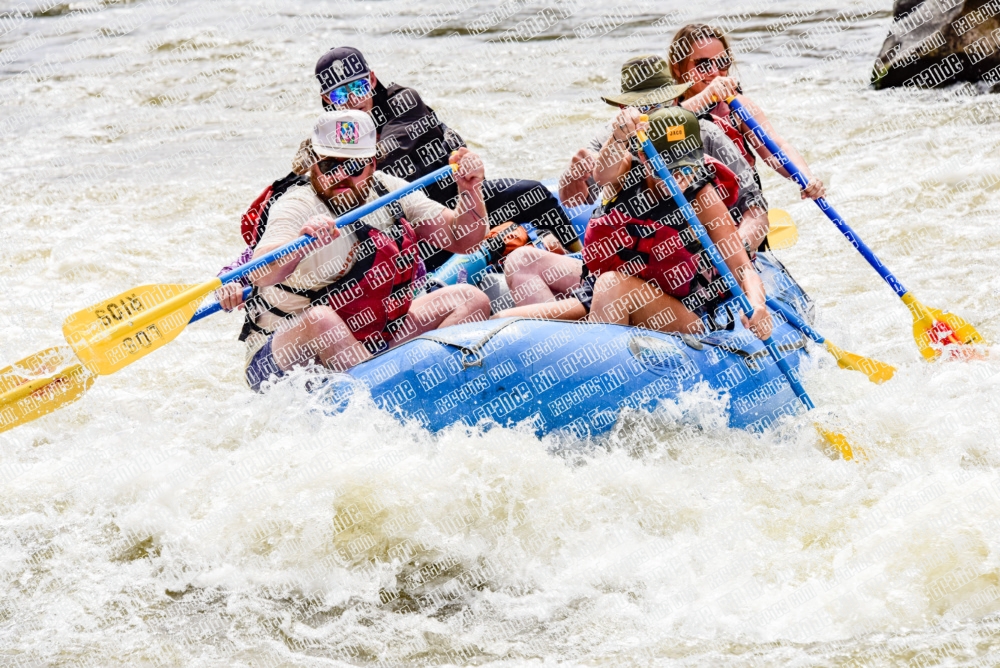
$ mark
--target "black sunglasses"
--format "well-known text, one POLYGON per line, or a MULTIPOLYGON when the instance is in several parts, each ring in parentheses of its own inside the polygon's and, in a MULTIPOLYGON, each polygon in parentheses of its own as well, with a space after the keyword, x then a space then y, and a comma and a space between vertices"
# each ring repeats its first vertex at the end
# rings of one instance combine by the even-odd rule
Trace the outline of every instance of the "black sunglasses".
POLYGON ((726 71, 732 66, 732 61, 727 55, 722 55, 717 58, 703 58, 694 60, 695 69, 704 74, 710 73, 713 67, 720 72, 726 71))
POLYGON ((324 174, 329 175, 341 168, 347 176, 356 177, 363 173, 372 162, 373 158, 367 157, 365 158, 350 158, 346 159, 330 158, 325 158, 318 161, 318 167, 324 174))

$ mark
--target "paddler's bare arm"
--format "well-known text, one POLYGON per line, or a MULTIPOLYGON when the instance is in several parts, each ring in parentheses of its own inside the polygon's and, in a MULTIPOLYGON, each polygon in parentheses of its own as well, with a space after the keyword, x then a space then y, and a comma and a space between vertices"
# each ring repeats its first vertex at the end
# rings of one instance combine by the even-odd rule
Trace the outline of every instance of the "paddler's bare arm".
POLYGON ((631 107, 622 108, 613 121, 613 133, 604 144, 596 159, 593 174, 595 181, 603 190, 602 195, 606 200, 614 196, 620 188, 618 182, 621 177, 627 173, 631 165, 632 157, 630 151, 630 137, 634 135, 638 128, 648 132, 648 123, 639 120, 640 115, 638 109, 631 107))
POLYGON ((700 190, 697 196, 697 210, 701 221, 705 226, 709 236, 744 291, 754 310, 753 317, 746 320, 745 325, 753 331, 761 340, 770 336, 772 325, 770 316, 765 305, 765 289, 746 252, 743 242, 727 209, 713 186, 709 185, 700 190))
MULTIPOLYGON (((313 252, 320 246, 326 245, 339 236, 339 231, 335 226, 334 218, 327 216, 318 216, 305 223, 300 231, 300 235, 307 235, 315 237, 318 241, 297 250, 269 264, 259 268, 250 274, 251 283, 259 287, 270 286, 281 282, 295 271, 300 261, 313 252)), ((260 245, 254 250, 254 260, 280 247, 285 243, 260 245)))
MULTIPOLYGON (((777 132, 762 109, 741 94, 736 97, 767 134, 785 154, 803 173, 807 179, 807 187, 803 192, 803 198, 814 198, 825 197, 825 185, 813 175, 803 156, 777 132)), ((772 154, 745 123, 741 123, 740 130, 749 143, 765 162, 770 167, 786 178, 792 179, 790 174, 777 157, 772 154)))
MULTIPOLYGON (((739 101, 782 150, 790 160, 800 168, 807 178, 807 186, 803 192, 803 198, 816 198, 825 196, 825 185, 812 174, 803 156, 780 135, 775 130, 763 110, 745 96, 738 93, 738 82, 731 77, 719 76, 712 81, 706 89, 682 102, 681 106, 697 114, 706 111, 719 102, 735 96, 739 101)), ((791 176, 781 163, 763 144, 745 123, 741 123, 739 129, 747 141, 768 165, 783 176, 791 180, 791 176)))
POLYGON ((766 237, 769 231, 769 222, 767 211, 760 207, 755 205, 749 207, 743 214, 742 221, 738 229, 740 236, 744 239, 751 249, 757 249, 766 237))
POLYGON ((484 167, 481 158, 466 147, 462 147, 450 156, 449 163, 459 165, 455 175, 458 191, 458 201, 454 209, 447 209, 437 216, 422 221, 414 227, 418 237, 430 241, 435 246, 454 253, 467 254, 485 238, 489 228, 487 212, 482 193, 482 184, 485 179, 484 167))

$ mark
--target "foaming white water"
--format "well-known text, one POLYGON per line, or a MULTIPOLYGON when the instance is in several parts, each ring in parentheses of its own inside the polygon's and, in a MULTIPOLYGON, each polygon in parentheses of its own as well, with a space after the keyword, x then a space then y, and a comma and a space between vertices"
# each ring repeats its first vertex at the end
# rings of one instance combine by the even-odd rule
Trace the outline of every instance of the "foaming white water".
MULTIPOLYGON (((261 397, 244 389, 237 317, 218 316, 195 325, 158 353, 96 384, 78 404, 0 436, 3 607, 0 611, 0 657, 30 665, 274 665, 527 663, 547 656, 587 664, 797 665, 989 662, 998 596, 998 370, 995 360, 925 365, 910 340, 908 312, 811 203, 797 203, 795 188, 762 169, 768 198, 795 216, 802 241, 780 256, 819 305, 818 329, 840 346, 897 365, 897 377, 882 387, 836 367, 822 352, 804 380, 819 409, 759 438, 725 428, 721 399, 697 392, 649 417, 630 414, 607 440, 584 444, 536 437, 526 429, 452 430, 433 436, 377 410, 362 393, 343 414, 327 416, 308 403, 297 375, 261 397), (844 431, 867 456, 851 463, 825 456, 812 420, 844 431)), ((45 40, 23 63, 61 62, 59 80, 11 83, 9 149, 1 158, 6 184, 0 354, 9 361, 61 342, 60 325, 69 312, 136 284, 199 281, 240 251, 238 215, 266 183, 281 175, 318 109, 310 71, 317 55, 336 42, 370 48, 376 72, 414 87, 487 158, 490 174, 553 178, 612 111, 593 97, 616 87, 620 62, 634 53, 662 52, 669 35, 650 26, 668 8, 636 6, 622 36, 491 45, 476 37, 399 39, 391 31, 423 11, 394 5, 381 16, 354 5, 327 12, 297 4, 264 21, 236 6, 178 4, 80 61, 71 61, 48 17, 30 25, 45 40), (250 93, 205 104, 239 82, 250 93), (117 53, 135 56, 117 71, 103 66, 117 53)), ((998 285, 993 264, 997 140, 990 98, 942 92, 890 95, 859 88, 888 23, 883 13, 842 36, 872 43, 866 54, 839 61, 775 57, 781 42, 754 23, 744 40, 762 34, 765 46, 742 57, 744 86, 829 185, 830 199, 907 286, 927 304, 955 309, 995 342, 998 285), (919 119, 918 126, 885 127, 890 114, 919 119)), ((72 17, 73 39, 142 15, 138 4, 72 17)), ((597 15, 583 11, 565 22, 565 35, 597 15)), ((783 2, 777 13, 803 8, 783 2)))
POLYGON ((566 458, 555 457, 527 431, 495 429, 482 433, 456 428, 436 437, 400 424, 360 398, 343 415, 325 416, 302 407, 301 377, 279 385, 269 395, 233 399, 225 416, 195 416, 183 432, 151 421, 139 445, 131 432, 112 432, 88 442, 47 445, 45 458, 6 484, 7 528, 19 541, 10 548, 11 598, 24 644, 71 629, 78 646, 128 662, 146 651, 175 652, 196 641, 229 653, 248 648, 256 656, 307 654, 402 661, 432 654, 525 657, 555 653, 578 659, 694 651, 704 661, 725 642, 781 648, 927 626, 929 616, 944 625, 953 611, 992 613, 996 596, 996 477, 989 463, 967 461, 967 444, 935 449, 944 427, 920 423, 914 410, 901 415, 920 442, 865 443, 870 459, 862 465, 829 460, 817 452, 804 426, 763 439, 718 428, 679 430, 652 440, 627 420, 613 446, 566 458), (226 428, 200 444, 190 442, 214 423, 226 428))

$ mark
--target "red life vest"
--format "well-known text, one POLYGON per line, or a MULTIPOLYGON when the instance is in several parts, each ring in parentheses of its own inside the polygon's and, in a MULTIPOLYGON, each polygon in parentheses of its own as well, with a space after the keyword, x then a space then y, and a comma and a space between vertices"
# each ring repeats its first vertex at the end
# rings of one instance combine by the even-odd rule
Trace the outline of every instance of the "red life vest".
POLYGON ((309 184, 309 177, 291 172, 283 178, 273 182, 256 198, 241 218, 241 233, 244 240, 250 248, 255 248, 257 243, 265 231, 270 207, 276 201, 292 186, 309 184))
MULTIPOLYGON (((357 236, 358 242, 354 247, 354 264, 345 276, 333 283, 315 290, 300 290, 280 283, 273 286, 290 293, 308 298, 311 305, 327 305, 340 315, 356 338, 373 352, 382 351, 387 345, 386 339, 403 326, 413 299, 413 283, 421 263, 416 234, 403 215, 401 206, 397 202, 387 206, 394 220, 393 226, 385 232, 367 225, 356 223, 348 227, 357 236)), ((256 318, 265 311, 281 317, 292 316, 269 304, 255 287, 247 304, 247 315, 240 340, 244 340, 254 331, 269 332, 256 324, 256 318)), ((369 181, 378 196, 389 193, 377 177, 369 181)))
MULTIPOLYGON (((687 299, 684 304, 694 311, 719 301, 724 294, 711 285, 719 276, 679 209, 670 197, 651 193, 642 178, 597 209, 586 227, 583 254, 583 260, 589 272, 596 275, 610 270, 639 277, 654 284, 665 293, 679 299, 692 298, 699 302, 692 307, 687 299)), ((711 182, 710 169, 685 190, 685 197, 690 201, 711 182)))
POLYGON ((732 209, 739 198, 739 184, 736 176, 724 163, 706 154, 704 157, 706 165, 714 169, 714 175, 712 181, 721 198, 728 209, 732 209))
POLYGON ((745 137, 739 129, 741 122, 735 115, 731 107, 724 101, 717 104, 708 111, 709 115, 714 124, 723 131, 739 150, 751 169, 755 167, 756 154, 749 145, 745 137))

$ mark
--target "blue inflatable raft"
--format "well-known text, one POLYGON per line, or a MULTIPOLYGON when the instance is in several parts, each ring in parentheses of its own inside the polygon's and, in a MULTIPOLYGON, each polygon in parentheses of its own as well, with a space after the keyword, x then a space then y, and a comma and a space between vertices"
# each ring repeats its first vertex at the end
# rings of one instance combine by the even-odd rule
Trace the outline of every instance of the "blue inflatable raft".
MULTIPOLYGON (((334 407, 341 406, 361 384, 367 387, 378 406, 405 419, 415 419, 434 432, 457 423, 475 425, 485 422, 512 425, 530 421, 538 433, 567 432, 581 437, 610 431, 624 409, 651 410, 701 383, 728 395, 729 425, 760 432, 783 415, 798 412, 801 404, 759 340, 740 325, 697 338, 616 325, 533 320, 512 318, 451 327, 430 332, 333 377, 325 392, 334 407)), ((761 253, 755 262, 770 295, 792 308, 811 322, 812 303, 774 257, 761 253)), ((776 315, 773 340, 795 370, 807 359, 805 337, 776 315)))

